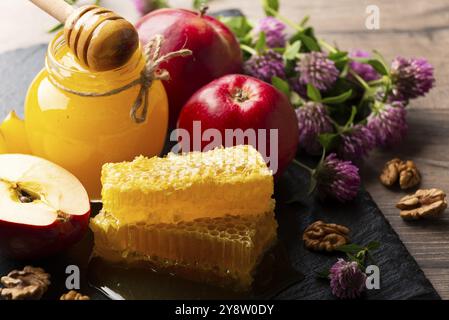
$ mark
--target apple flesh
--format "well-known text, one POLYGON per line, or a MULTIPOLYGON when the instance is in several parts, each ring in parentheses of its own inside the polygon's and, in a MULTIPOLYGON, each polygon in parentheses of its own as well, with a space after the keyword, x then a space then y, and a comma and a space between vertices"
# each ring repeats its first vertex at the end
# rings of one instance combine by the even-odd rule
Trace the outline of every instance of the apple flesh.
MULTIPOLYGON (((240 129, 244 131, 252 129, 257 132, 261 129, 266 132, 266 141, 260 141, 257 134, 256 145, 252 143, 267 160, 266 156, 272 158, 276 155, 269 154, 273 143, 277 143, 277 167, 275 177, 279 177, 294 157, 297 150, 299 135, 297 119, 293 108, 287 97, 277 89, 271 85, 255 78, 243 75, 228 75, 220 78, 203 87, 192 96, 183 108, 179 117, 178 128, 188 130, 190 147, 194 150, 196 136, 194 126, 194 121, 199 121, 201 126, 201 136, 208 129, 217 129, 225 143, 226 129, 240 129), (277 141, 271 141, 270 129, 277 129, 278 137, 277 141), (261 150, 260 146, 265 146, 265 150, 261 150)), ((211 139, 201 139, 201 151, 210 145, 211 139)), ((180 136, 180 142, 181 146, 185 145, 185 141, 181 141, 184 138, 180 136)), ((233 145, 238 142, 233 138, 233 145)), ((247 145, 251 141, 244 141, 247 145)), ((276 169, 272 167, 273 172, 276 169)))
POLYGON ((34 156, 19 154, 1 154, 0 159, 0 255, 22 259, 31 259, 44 257, 62 251, 80 240, 87 231, 90 212, 90 203, 86 191, 77 178, 63 168, 48 161, 34 156))
POLYGON ((181 109, 194 92, 213 80, 227 74, 242 72, 242 53, 238 42, 233 33, 222 23, 213 17, 189 10, 179 9, 161 9, 152 12, 140 19, 136 25, 141 42, 145 44, 157 34, 163 35, 165 40, 162 46, 161 55, 182 49, 189 49, 194 53, 190 56, 174 58, 161 64, 161 68, 166 69, 170 75, 170 79, 164 82, 170 106, 170 127, 174 127, 181 109))

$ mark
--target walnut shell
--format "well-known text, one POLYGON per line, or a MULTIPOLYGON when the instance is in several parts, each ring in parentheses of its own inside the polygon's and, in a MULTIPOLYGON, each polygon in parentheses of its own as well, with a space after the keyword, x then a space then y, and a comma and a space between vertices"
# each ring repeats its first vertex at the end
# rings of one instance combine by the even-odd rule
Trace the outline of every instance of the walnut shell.
POLYGON ((415 187, 420 184, 421 180, 421 176, 419 171, 417 167, 414 162, 410 160, 404 161, 398 158, 394 158, 386 163, 381 174, 379 178, 382 184, 388 187, 390 187, 399 182, 400 188, 404 190, 409 189, 415 187))
POLYGON ((90 297, 82 294, 74 290, 70 290, 70 291, 64 294, 60 297, 60 300, 90 300, 90 297))
POLYGON ((446 194, 440 189, 432 188, 434 189, 420 189, 414 194, 403 197, 397 204, 396 207, 401 210, 400 215, 403 219, 408 220, 415 220, 423 218, 437 217, 441 215, 445 210, 447 206, 446 194))
POLYGON ((39 300, 47 290, 50 283, 50 275, 41 268, 35 268, 31 266, 27 266, 22 270, 12 270, 7 276, 3 276, 0 281, 4 288, 0 289, 0 298, 7 300, 39 300))
POLYGON ((347 227, 341 225, 324 223, 323 221, 317 221, 307 227, 303 234, 303 240, 306 248, 311 250, 320 251, 329 251, 327 252, 335 251, 339 247, 348 243, 349 239, 348 235, 350 231, 347 227))

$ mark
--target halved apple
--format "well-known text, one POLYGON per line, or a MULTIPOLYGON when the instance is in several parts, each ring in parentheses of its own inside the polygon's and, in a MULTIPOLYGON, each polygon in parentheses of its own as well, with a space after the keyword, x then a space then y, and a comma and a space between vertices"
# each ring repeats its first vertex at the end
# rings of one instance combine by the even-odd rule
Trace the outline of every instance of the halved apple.
POLYGON ((87 231, 90 212, 90 204, 86 190, 75 176, 61 167, 46 160, 34 156, 19 154, 1 154, 0 159, 0 255, 10 256, 27 259, 43 257, 59 252, 79 241, 87 231))

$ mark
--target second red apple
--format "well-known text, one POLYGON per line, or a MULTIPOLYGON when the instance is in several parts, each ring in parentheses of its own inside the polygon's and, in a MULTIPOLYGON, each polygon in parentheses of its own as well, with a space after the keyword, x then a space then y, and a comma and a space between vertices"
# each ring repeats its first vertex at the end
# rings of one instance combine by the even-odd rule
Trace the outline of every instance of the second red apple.
POLYGON ((145 44, 158 33, 166 37, 162 47, 161 54, 184 49, 190 49, 194 53, 189 57, 178 57, 161 64, 161 68, 166 69, 170 74, 170 80, 164 82, 170 105, 170 127, 175 126, 181 108, 195 91, 215 79, 227 74, 242 72, 242 56, 239 44, 232 32, 222 23, 213 17, 197 12, 181 9, 160 9, 152 12, 142 18, 136 25, 141 42, 145 44))
MULTIPOLYGON (((236 144, 252 144, 270 162, 270 167, 278 176, 283 172, 294 157, 297 149, 299 136, 297 119, 294 110, 287 97, 273 86, 258 79, 243 75, 228 75, 218 79, 203 87, 195 93, 183 108, 179 117, 178 128, 186 130, 189 134, 189 147, 194 150, 208 148, 211 141, 216 139, 205 133, 208 128, 210 133, 219 132, 222 143, 228 147, 236 144), (240 136, 245 135, 244 140, 236 141, 236 129, 240 129, 240 136), (232 141, 226 142, 229 137, 226 131, 233 132, 232 141), (200 125, 200 138, 196 133, 195 124, 200 125), (251 133, 257 136, 255 140, 251 143, 251 133), (277 133, 275 137, 271 135, 273 131, 277 133), (273 154, 272 150, 277 150, 277 154, 273 154), (196 141, 199 137, 201 142, 196 141)), ((183 149, 186 141, 180 141, 183 149)), ((180 136, 180 140, 184 139, 180 136)))

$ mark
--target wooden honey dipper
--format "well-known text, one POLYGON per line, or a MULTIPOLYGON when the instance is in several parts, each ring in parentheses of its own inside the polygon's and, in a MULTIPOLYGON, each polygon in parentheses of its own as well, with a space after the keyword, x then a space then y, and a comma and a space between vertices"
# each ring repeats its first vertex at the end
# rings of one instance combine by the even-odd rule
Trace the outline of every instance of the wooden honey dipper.
POLYGON ((77 58, 81 65, 93 71, 103 71, 115 69, 124 65, 131 57, 139 46, 139 41, 137 32, 132 24, 112 11, 95 5, 88 5, 75 9, 63 0, 30 0, 30 1, 62 23, 64 23, 64 36, 67 44, 70 49, 77 58))

